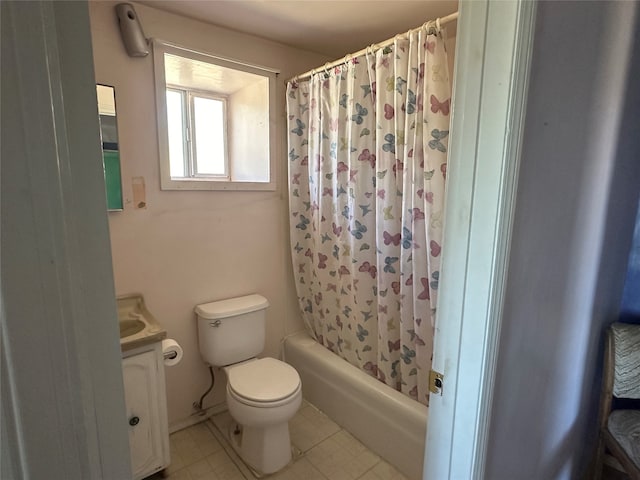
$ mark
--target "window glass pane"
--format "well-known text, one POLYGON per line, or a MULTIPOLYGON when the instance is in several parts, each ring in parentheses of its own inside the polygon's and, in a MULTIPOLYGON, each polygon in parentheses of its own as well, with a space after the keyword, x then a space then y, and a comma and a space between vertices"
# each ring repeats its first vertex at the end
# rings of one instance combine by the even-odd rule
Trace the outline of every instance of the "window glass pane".
POLYGON ((168 134, 170 167, 170 177, 186 177, 188 174, 185 168, 185 141, 184 137, 185 133, 184 122, 184 108, 183 104, 184 98, 184 92, 173 90, 166 90, 167 108, 167 116, 168 134))
POLYGON ((194 170, 196 174, 213 175, 227 175, 225 157, 224 122, 224 105, 223 101, 214 99, 194 96, 195 149, 196 155, 194 170))

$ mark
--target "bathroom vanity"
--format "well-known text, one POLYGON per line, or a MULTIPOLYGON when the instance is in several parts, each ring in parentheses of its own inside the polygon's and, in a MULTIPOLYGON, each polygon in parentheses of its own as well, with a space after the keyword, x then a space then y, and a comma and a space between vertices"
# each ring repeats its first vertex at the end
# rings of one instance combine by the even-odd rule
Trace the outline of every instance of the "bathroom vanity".
POLYGON ((162 341, 166 336, 166 331, 160 327, 155 319, 146 308, 142 294, 131 294, 117 297, 121 344, 124 388, 132 466, 132 479, 138 480, 165 469, 170 464, 168 426, 162 341))

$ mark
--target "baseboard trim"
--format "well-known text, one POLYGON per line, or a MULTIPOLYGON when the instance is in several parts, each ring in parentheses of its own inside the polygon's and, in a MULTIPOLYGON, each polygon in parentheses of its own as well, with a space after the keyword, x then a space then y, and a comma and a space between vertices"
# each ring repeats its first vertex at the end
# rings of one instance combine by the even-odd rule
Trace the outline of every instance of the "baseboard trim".
POLYGON ((196 412, 186 418, 170 423, 169 428, 169 434, 171 434, 207 420, 211 417, 227 410, 226 403, 223 402, 203 409, 201 412, 196 412))

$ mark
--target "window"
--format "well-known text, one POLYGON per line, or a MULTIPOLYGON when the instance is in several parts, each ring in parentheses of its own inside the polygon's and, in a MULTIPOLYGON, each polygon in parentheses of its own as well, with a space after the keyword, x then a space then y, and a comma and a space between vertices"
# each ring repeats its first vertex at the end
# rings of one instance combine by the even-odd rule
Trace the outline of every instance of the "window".
POLYGON ((275 190, 274 162, 275 158, 274 121, 270 111, 275 103, 275 71, 243 64, 154 41, 154 59, 161 180, 161 188, 167 190, 275 190))
POLYGON ((174 87, 166 87, 168 141, 171 178, 197 178, 218 177, 222 180, 229 180, 229 174, 226 139, 226 98, 222 97, 217 98, 206 92, 201 93, 174 87))

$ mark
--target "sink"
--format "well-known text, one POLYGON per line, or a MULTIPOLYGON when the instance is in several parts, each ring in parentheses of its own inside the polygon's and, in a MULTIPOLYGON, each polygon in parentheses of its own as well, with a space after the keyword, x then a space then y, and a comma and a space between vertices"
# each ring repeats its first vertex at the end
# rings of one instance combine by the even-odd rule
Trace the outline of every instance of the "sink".
POLYGON ((140 332, 147 326, 144 322, 138 319, 125 319, 125 320, 119 320, 120 336, 121 339, 135 334, 140 332))
POLYGON ((120 336, 120 342, 122 353, 150 344, 161 341, 166 338, 166 331, 158 323, 154 317, 147 309, 142 295, 138 293, 132 293, 128 294, 117 296, 117 306, 120 336))

